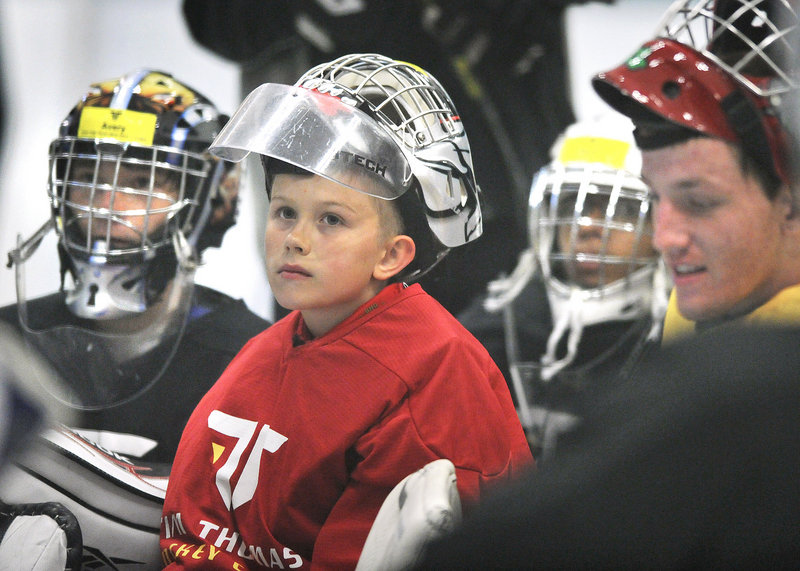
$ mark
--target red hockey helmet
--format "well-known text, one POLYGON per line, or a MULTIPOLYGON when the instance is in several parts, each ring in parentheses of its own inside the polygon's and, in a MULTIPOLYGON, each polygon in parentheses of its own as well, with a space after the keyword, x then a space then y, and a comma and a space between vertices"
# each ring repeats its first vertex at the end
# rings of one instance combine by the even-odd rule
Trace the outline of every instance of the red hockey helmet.
MULTIPOLYGON (((653 124, 656 118, 691 130, 737 144, 769 173, 786 183, 791 182, 788 142, 786 134, 774 112, 769 98, 756 95, 712 60, 694 49, 672 39, 659 38, 647 42, 623 64, 616 68, 599 74, 593 78, 592 83, 595 90, 611 107, 630 117, 637 125, 637 140, 643 148, 648 123, 653 124)), ((769 78, 751 78, 753 82, 768 82, 769 78)))

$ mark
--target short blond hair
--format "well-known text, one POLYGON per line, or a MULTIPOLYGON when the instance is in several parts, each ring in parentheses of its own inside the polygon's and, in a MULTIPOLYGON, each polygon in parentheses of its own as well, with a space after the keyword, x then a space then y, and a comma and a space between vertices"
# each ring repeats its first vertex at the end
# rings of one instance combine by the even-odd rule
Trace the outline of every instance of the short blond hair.
POLYGON ((399 210, 395 201, 381 198, 370 195, 370 197, 375 204, 378 212, 384 236, 389 237, 399 235, 404 233, 404 224, 399 210))

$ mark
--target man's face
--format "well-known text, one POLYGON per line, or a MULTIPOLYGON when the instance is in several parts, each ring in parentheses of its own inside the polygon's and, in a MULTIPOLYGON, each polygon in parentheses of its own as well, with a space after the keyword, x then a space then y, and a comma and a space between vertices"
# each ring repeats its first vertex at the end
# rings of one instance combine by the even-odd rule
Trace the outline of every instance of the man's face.
POLYGON ((171 206, 175 204, 178 194, 177 176, 169 175, 157 168, 153 189, 151 194, 151 166, 120 163, 115 185, 116 161, 102 161, 98 169, 96 184, 92 185, 95 175, 96 162, 77 159, 72 164, 70 180, 87 186, 71 186, 68 197, 71 214, 76 217, 80 230, 94 240, 105 240, 113 247, 137 247, 146 239, 153 240, 153 234, 164 226, 171 206))
MULTIPOLYGON (((592 289, 626 277, 631 270, 630 262, 631 258, 650 258, 655 256, 651 241, 649 221, 645 226, 644 231, 637 237, 635 229, 640 213, 641 200, 620 197, 614 209, 613 223, 629 225, 628 229, 610 229, 604 245, 604 227, 609 198, 608 194, 587 194, 580 216, 575 225, 571 224, 558 225, 557 240, 557 249, 575 260, 564 263, 565 277, 583 288, 592 289), (589 255, 590 259, 580 260, 580 254, 589 255), (606 261, 599 261, 596 257, 603 257, 606 261)), ((565 193, 561 193, 558 208, 558 219, 573 220, 577 193, 565 193)))
POLYGON ((734 148, 720 140, 703 137, 643 153, 643 177, 653 192, 654 245, 661 253, 672 275, 679 312, 688 319, 705 320, 737 316, 755 309, 788 285, 781 268, 785 261, 781 256, 784 224, 791 207, 785 200, 769 200, 755 178, 743 175, 734 148))

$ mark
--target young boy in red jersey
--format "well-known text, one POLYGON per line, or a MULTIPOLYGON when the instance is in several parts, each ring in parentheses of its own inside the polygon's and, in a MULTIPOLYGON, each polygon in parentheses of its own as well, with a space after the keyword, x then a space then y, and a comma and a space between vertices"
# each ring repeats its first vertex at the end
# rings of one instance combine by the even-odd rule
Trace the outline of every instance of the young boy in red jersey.
POLYGON ((417 67, 376 55, 351 55, 309 70, 294 86, 264 84, 251 93, 212 146, 212 153, 236 161, 253 151, 262 157, 270 200, 266 237, 267 272, 276 301, 293 312, 249 342, 199 404, 184 431, 170 478, 160 533, 164 559, 173 568, 354 568, 374 518, 389 491, 408 474, 441 457, 454 462, 461 501, 467 511, 491 488, 509 481, 533 465, 531 455, 502 375, 481 344, 417 284, 407 285, 439 261, 450 248, 467 243, 481 235, 479 192, 472 173, 469 145, 450 98, 435 79, 417 67))

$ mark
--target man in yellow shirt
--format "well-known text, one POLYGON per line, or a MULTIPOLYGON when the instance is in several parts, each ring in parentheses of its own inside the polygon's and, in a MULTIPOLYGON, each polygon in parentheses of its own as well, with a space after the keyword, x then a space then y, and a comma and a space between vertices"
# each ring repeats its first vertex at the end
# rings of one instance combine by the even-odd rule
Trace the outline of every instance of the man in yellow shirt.
POLYGON ((771 9, 757 16, 769 25, 757 26, 755 16, 734 18, 721 13, 693 12, 694 22, 687 23, 685 14, 677 8, 671 20, 668 12, 661 35, 645 44, 624 64, 593 79, 595 90, 609 104, 634 120, 636 142, 643 152, 642 175, 652 190, 654 246, 661 252, 674 286, 665 322, 664 339, 669 340, 685 332, 735 320, 800 322, 800 243, 796 167, 790 159, 796 155, 792 132, 796 127, 792 114, 798 90, 795 48, 790 31, 797 27, 797 15, 777 1, 771 9), (705 26, 710 35, 703 44, 687 30, 705 26), (739 38, 750 38, 748 45, 739 38))

